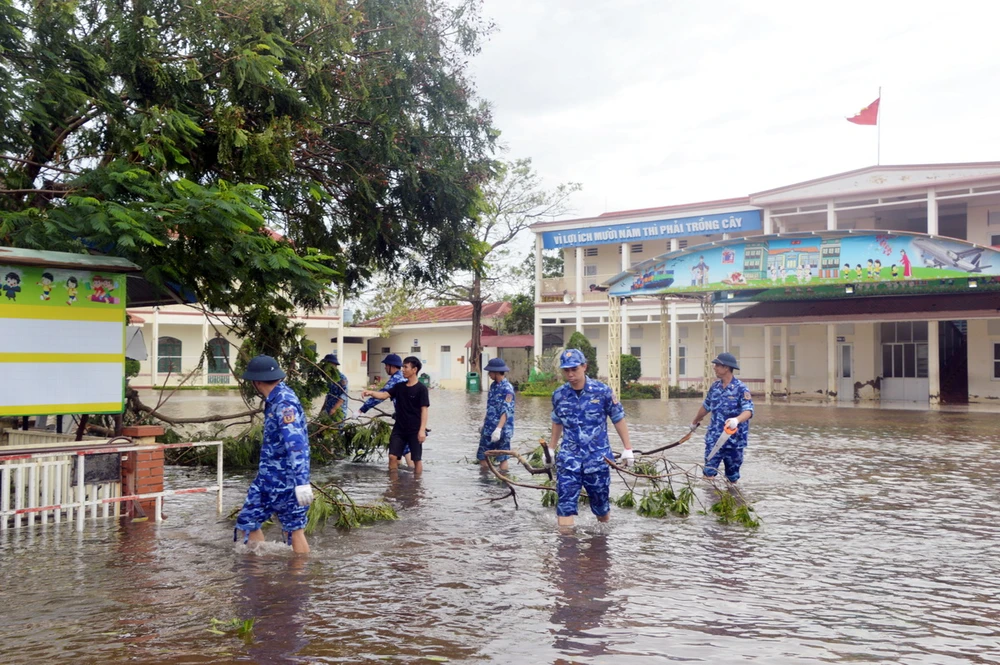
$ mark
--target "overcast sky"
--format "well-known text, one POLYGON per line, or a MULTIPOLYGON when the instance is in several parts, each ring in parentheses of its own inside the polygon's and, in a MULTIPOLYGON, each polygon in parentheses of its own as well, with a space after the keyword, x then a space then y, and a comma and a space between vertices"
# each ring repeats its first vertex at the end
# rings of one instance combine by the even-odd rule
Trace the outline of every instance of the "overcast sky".
POLYGON ((574 216, 733 197, 876 164, 876 128, 851 124, 844 119, 875 100, 882 85, 881 163, 896 164, 1000 160, 1000 3, 989 1, 914 2, 841 0, 819 3, 788 0, 485 0, 485 13, 498 27, 471 67, 480 96, 491 102, 508 158, 530 157, 546 183, 581 182, 584 190, 573 197, 574 216))

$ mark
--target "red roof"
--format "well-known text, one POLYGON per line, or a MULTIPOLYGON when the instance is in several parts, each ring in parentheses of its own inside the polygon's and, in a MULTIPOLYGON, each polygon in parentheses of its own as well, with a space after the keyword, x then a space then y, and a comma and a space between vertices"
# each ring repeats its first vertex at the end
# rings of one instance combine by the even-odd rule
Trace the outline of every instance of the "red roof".
MULTIPOLYGON (((457 322, 472 321, 473 305, 444 306, 413 310, 399 318, 395 323, 399 324, 425 323, 457 322)), ((482 318, 485 320, 504 316, 512 310, 509 302, 501 302, 499 303, 484 303, 482 309, 482 318)), ((378 324, 385 317, 377 317, 354 325, 360 327, 370 327, 378 324)))
MULTIPOLYGON (((505 335, 481 336, 481 345, 484 347, 499 348, 526 348, 534 346, 534 335, 526 334, 528 335, 505 335)), ((465 346, 467 348, 471 347, 471 339, 465 346)))

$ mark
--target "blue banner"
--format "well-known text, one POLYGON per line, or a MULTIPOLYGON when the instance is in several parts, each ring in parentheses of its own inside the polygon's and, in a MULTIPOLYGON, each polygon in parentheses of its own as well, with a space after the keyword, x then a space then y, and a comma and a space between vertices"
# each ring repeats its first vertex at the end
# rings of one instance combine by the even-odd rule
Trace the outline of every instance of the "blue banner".
POLYGON ((573 247, 667 239, 685 237, 762 230, 761 210, 745 210, 731 213, 693 217, 670 219, 545 232, 542 235, 544 249, 559 249, 573 247))

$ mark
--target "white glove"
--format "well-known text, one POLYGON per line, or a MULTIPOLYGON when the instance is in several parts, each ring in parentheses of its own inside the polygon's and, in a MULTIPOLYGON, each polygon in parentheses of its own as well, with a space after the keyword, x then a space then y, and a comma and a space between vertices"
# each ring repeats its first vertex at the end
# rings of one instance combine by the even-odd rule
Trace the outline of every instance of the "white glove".
POLYGON ((628 466, 634 462, 634 454, 632 449, 624 449, 621 455, 621 459, 623 463, 623 466, 628 466))
POLYGON ((310 505, 313 501, 314 497, 311 485, 307 484, 305 485, 295 486, 295 493, 298 505, 305 507, 310 505))
POLYGON ((700 423, 698 423, 693 422, 690 426, 690 431, 694 432, 700 425, 700 423))
POLYGON ((738 418, 730 418, 725 421, 725 428, 730 430, 734 430, 738 429, 739 423, 740 425, 738 418))
POLYGON ((490 439, 492 443, 496 443, 500 440, 502 433, 501 427, 497 427, 492 433, 490 439))

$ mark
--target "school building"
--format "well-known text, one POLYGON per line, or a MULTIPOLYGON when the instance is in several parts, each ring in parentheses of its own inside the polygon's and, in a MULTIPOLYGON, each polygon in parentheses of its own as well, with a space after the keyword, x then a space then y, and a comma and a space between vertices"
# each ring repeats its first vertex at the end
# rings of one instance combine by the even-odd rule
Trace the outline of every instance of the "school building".
POLYGON ((534 224, 536 268, 535 356, 561 345, 579 330, 597 347, 601 373, 616 376, 620 352, 640 358, 644 382, 700 388, 711 375, 710 359, 725 349, 735 354, 741 365, 740 377, 760 397, 838 401, 875 400, 883 403, 990 403, 1000 399, 1000 254, 993 247, 1000 246, 1000 162, 868 167, 730 199, 604 214, 594 217, 534 224), (542 279, 542 250, 558 250, 564 258, 564 277, 542 279))

